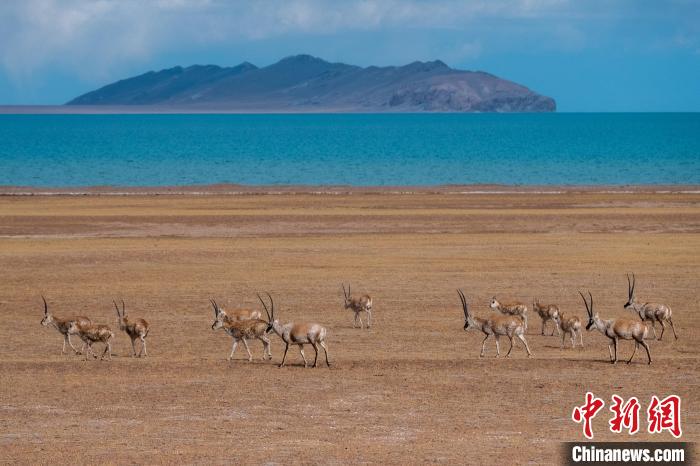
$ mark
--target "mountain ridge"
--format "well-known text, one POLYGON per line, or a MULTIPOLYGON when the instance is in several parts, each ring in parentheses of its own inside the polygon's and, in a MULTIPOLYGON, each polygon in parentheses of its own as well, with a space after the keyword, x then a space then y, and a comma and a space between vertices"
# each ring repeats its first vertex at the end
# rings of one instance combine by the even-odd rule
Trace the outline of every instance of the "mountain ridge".
POLYGON ((440 60, 423 62, 417 61, 401 66, 373 66, 363 67, 325 60, 311 55, 301 54, 286 57, 266 67, 258 67, 248 61, 228 68, 215 65, 201 65, 179 66, 146 73, 117 81, 77 97, 65 105, 95 106, 118 105, 147 106, 151 105, 219 110, 286 111, 454 112, 549 112, 557 110, 554 99, 539 94, 524 86, 483 71, 464 71, 451 68, 440 60))

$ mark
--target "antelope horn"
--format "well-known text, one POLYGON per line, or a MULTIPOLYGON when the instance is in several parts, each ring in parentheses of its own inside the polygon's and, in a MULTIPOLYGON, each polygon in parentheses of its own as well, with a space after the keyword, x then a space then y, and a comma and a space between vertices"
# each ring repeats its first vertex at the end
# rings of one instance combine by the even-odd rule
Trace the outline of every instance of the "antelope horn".
POLYGON ((123 299, 121 299, 122 307, 122 314, 124 317, 125 313, 125 304, 123 299))
POLYGON ((265 310, 268 317, 268 322, 272 322, 272 318, 267 306, 266 305, 259 294, 260 293, 256 293, 258 298, 263 306, 265 310))
POLYGON ((634 292, 636 284, 636 278, 633 272, 632 275, 632 287, 630 295, 631 298, 634 294, 634 292))
POLYGON ((215 313, 215 317, 218 317, 219 312, 218 311, 218 307, 215 302, 212 298, 210 298, 210 302, 212 305, 215 313))
POLYGON ((593 300, 592 295, 590 291, 588 291, 588 294, 590 298, 590 311, 591 317, 593 314, 593 300))
POLYGON ((118 306, 115 300, 113 300, 113 303, 117 312, 118 317, 121 317, 120 311, 118 306))
POLYGON ((590 311, 588 303, 584 295, 579 291, 579 293, 583 300, 588 314, 590 319, 592 315, 591 311, 590 311))
POLYGON ((345 289, 344 284, 341 284, 341 287, 342 285, 345 300, 347 301, 348 297, 348 296, 345 289))
POLYGON ((467 322, 469 313, 468 312, 468 306, 462 290, 458 289, 457 291, 460 297, 460 299, 462 303, 463 310, 465 317, 465 322, 466 320, 467 322))
POLYGON ((44 309, 45 315, 48 315, 48 305, 43 295, 41 296, 44 303, 44 309))
POLYGON ((269 292, 266 292, 266 293, 269 298, 271 302, 271 312, 272 318, 274 321, 274 302, 272 297, 269 292))
POLYGON ((631 275, 627 274, 628 286, 628 299, 631 299, 632 295, 632 285, 630 280, 630 276, 631 275))

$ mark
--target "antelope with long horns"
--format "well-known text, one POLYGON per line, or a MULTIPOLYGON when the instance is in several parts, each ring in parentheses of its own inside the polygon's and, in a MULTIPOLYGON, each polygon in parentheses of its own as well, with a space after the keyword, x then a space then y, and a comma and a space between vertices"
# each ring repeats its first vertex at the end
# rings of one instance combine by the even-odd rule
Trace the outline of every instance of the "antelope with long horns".
POLYGON ((561 335, 560 329, 555 319, 559 315, 560 311, 558 306, 554 304, 541 304, 537 298, 533 302, 533 310, 540 316, 542 323, 541 331, 541 335, 545 335, 546 324, 551 321, 554 325, 554 328, 551 335, 553 336, 554 332, 554 329, 556 329, 558 335, 561 335))
POLYGON ((137 357, 135 347, 135 340, 140 338, 141 344, 141 349, 138 355, 140 358, 142 354, 147 358, 146 342, 146 338, 149 332, 149 325, 147 321, 141 318, 130 320, 125 311, 125 305, 123 300, 121 300, 122 306, 121 312, 115 301, 113 301, 118 317, 119 328, 127 334, 131 340, 132 348, 132 357, 137 357))
POLYGON ((76 321, 84 325, 90 324, 91 320, 87 317, 83 316, 77 316, 69 318, 60 318, 50 313, 46 299, 42 295, 42 299, 44 303, 44 316, 40 324, 48 328, 50 326, 56 329, 64 338, 62 350, 62 354, 65 354, 66 350, 66 342, 76 354, 80 354, 85 348, 85 344, 80 352, 73 345, 70 339, 70 335, 75 333, 70 333, 70 323, 76 321))
POLYGON ((510 342, 510 348, 505 358, 509 357, 514 345, 514 337, 519 338, 523 343, 527 352, 528 358, 533 357, 525 337, 525 325, 523 319, 516 315, 510 315, 492 314, 489 318, 485 319, 473 316, 469 310, 466 299, 462 290, 457 290, 462 304, 464 314, 465 322, 463 329, 467 331, 472 328, 480 330, 485 336, 482 342, 480 357, 484 357, 486 342, 492 334, 495 339, 497 352, 496 357, 500 357, 500 349, 499 340, 501 336, 505 336, 509 338, 510 342))
POLYGON ((632 274, 631 279, 629 274, 627 275, 628 285, 628 300, 624 305, 624 309, 633 311, 637 313, 643 322, 651 322, 654 339, 656 339, 657 335, 655 327, 656 322, 660 323, 662 327, 661 334, 657 340, 661 340, 665 331, 665 322, 669 323, 672 329, 675 339, 678 339, 672 319, 672 311, 670 307, 664 304, 652 303, 638 303, 635 298, 634 294, 636 282, 635 274, 632 274))
POLYGON ((560 331, 560 334, 562 339, 561 348, 565 348, 565 339, 567 334, 570 335, 572 348, 576 347, 575 342, 577 335, 580 340, 580 346, 583 347, 582 324, 578 316, 574 315, 565 315, 559 311, 554 318, 554 321, 560 331))
POLYGON ((96 359, 97 356, 92 349, 92 345, 95 343, 100 342, 104 344, 105 348, 100 359, 104 359, 105 355, 108 354, 110 360, 112 359, 111 350, 111 341, 114 335, 109 326, 100 324, 82 324, 76 321, 72 321, 69 326, 69 331, 74 334, 77 334, 86 345, 85 357, 86 361, 91 352, 96 359))
POLYGON ((588 316, 588 323, 586 327, 586 331, 591 331, 594 327, 598 330, 610 340, 608 348, 609 348, 611 363, 614 364, 618 361, 617 355, 618 343, 619 339, 628 340, 634 340, 635 344, 634 350, 627 364, 630 364, 636 353, 637 349, 640 345, 646 350, 648 358, 648 365, 652 362, 649 346, 644 340, 647 335, 647 328, 643 322, 627 319, 616 319, 602 320, 594 309, 592 296, 589 291, 590 304, 586 299, 584 295, 579 291, 585 305, 588 316))
POLYGON ((258 297, 268 315, 270 327, 285 343, 285 348, 284 355, 279 367, 283 367, 285 363, 287 354, 290 344, 294 344, 298 346, 302 357, 304 361, 304 368, 308 367, 308 363, 305 357, 303 346, 309 343, 315 351, 315 355, 313 367, 317 367, 318 353, 319 353, 318 346, 323 348, 327 365, 329 368, 328 350, 325 341, 327 331, 325 327, 315 323, 295 323, 291 322, 283 325, 275 318, 274 309, 274 303, 270 294, 266 293, 270 300, 271 306, 270 310, 258 294, 258 297))
POLYGON ((267 335, 271 330, 271 323, 260 319, 253 319, 234 321, 226 319, 226 314, 222 311, 214 300, 210 299, 215 315, 215 320, 211 327, 213 331, 222 328, 233 340, 232 348, 228 360, 231 361, 239 342, 242 341, 248 355, 248 361, 252 362, 253 358, 247 342, 248 339, 257 339, 261 341, 264 347, 263 356, 263 360, 272 359, 270 345, 270 341, 267 335))
POLYGON ((518 316, 522 319, 526 330, 527 328, 528 319, 527 316, 527 310, 528 310, 526 305, 518 301, 507 303, 502 303, 497 300, 495 296, 491 299, 490 308, 504 314, 509 315, 518 316))
POLYGON ((354 314, 353 328, 356 328, 359 319, 360 328, 364 328, 360 314, 364 311, 367 315, 367 328, 371 328, 372 308, 373 310, 372 299, 368 294, 363 295, 358 298, 351 297, 350 283, 348 286, 347 293, 343 283, 342 285, 344 296, 344 305, 345 309, 350 309, 354 314))

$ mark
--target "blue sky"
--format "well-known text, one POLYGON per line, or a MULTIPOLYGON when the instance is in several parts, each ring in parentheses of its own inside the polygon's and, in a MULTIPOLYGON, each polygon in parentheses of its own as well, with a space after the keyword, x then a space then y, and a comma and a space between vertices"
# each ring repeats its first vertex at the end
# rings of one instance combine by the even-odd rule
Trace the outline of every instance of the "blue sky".
POLYGON ((331 60, 360 65, 401 65, 417 60, 441 59, 454 68, 487 71, 555 98, 560 111, 700 111, 700 0, 476 0, 472 1, 368 0, 323 1, 311 0, 227 1, 209 0, 5 0, 0 3, 0 104, 59 104, 101 85, 150 70, 192 64, 234 65, 247 60, 261 67, 291 54, 307 53, 331 60))

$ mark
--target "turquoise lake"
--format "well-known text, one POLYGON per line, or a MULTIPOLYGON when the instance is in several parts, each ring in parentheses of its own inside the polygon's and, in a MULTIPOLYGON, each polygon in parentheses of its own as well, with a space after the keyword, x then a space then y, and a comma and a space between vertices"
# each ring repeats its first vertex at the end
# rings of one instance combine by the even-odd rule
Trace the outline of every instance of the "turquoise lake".
POLYGON ((232 183, 251 185, 323 185, 388 186, 399 185, 422 186, 449 184, 564 185, 700 184, 700 114, 579 114, 328 114, 268 115, 0 115, 0 185, 55 187, 102 185, 151 186, 232 183))

